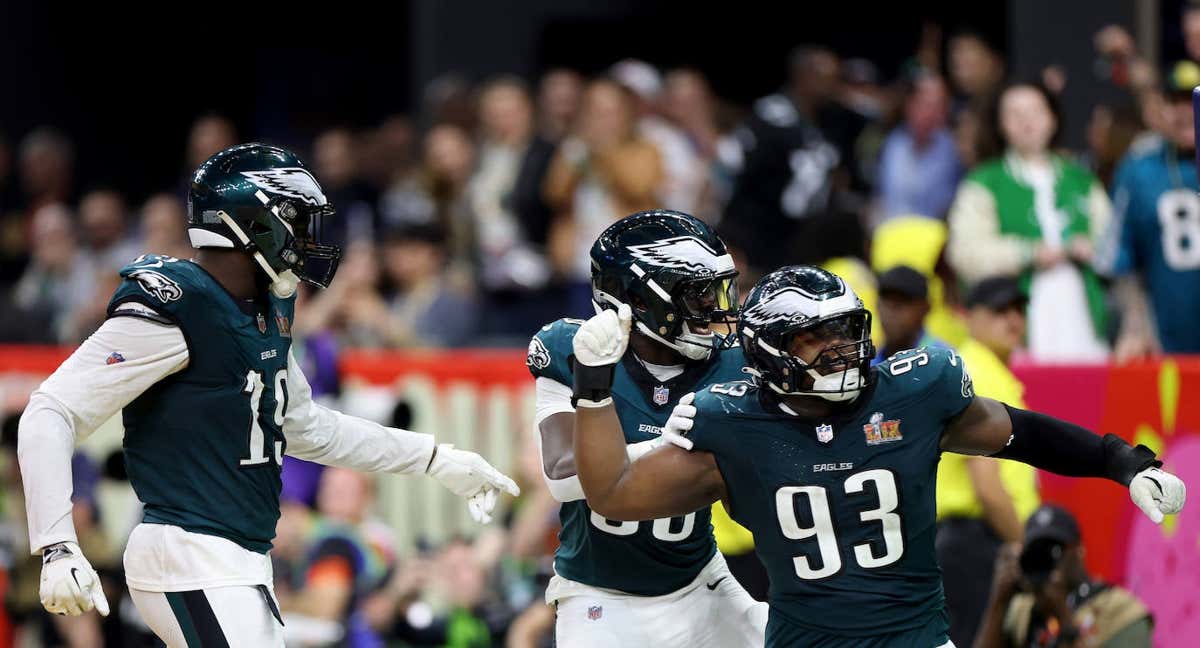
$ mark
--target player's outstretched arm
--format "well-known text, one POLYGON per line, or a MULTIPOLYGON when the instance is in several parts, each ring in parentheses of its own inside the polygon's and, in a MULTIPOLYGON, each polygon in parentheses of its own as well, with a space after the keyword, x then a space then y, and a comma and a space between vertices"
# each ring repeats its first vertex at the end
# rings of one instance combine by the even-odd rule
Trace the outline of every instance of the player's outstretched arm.
POLYGON ((433 436, 385 426, 322 406, 313 401, 309 384, 289 350, 287 387, 288 404, 283 427, 289 455, 318 463, 368 472, 425 473, 436 479, 452 492, 467 499, 470 512, 478 522, 489 522, 500 491, 516 496, 520 492, 515 483, 476 453, 457 449, 450 444, 436 445, 433 436))
POLYGON ((18 427, 18 454, 26 500, 31 552, 42 554, 41 601, 48 612, 77 615, 94 608, 106 616, 109 608, 96 574, 78 547, 72 516, 71 460, 76 440, 84 438, 154 384, 188 365, 188 350, 183 334, 177 327, 162 322, 157 315, 139 304, 124 304, 33 392, 18 427))
POLYGON ((723 497, 724 483, 712 454, 700 452, 693 453, 666 444, 631 462, 611 396, 611 389, 615 366, 626 350, 632 313, 626 304, 616 311, 607 310, 591 318, 580 327, 573 340, 576 361, 573 392, 576 405, 574 439, 575 462, 581 484, 590 508, 613 520, 641 520, 686 515, 723 497))
POLYGON ((1132 447, 1114 434, 1099 435, 1076 425, 1038 413, 1010 407, 992 399, 977 397, 962 412, 949 422, 941 440, 941 449, 964 454, 981 454, 1020 461, 1061 475, 1081 477, 1103 477, 1129 487, 1132 501, 1156 523, 1162 522, 1164 514, 1178 513, 1184 504, 1186 492, 1184 483, 1175 476, 1160 469, 1161 464, 1152 451, 1142 445, 1132 447))

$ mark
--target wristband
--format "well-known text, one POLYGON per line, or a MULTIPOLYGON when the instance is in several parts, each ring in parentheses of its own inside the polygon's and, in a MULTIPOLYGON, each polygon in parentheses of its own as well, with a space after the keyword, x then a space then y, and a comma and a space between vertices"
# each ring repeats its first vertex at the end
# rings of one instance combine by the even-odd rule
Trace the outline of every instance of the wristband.
POLYGON ((572 406, 576 405, 582 400, 600 403, 611 397, 611 389, 614 377, 616 364, 610 364, 594 366, 585 365, 578 362, 573 362, 573 387, 572 406))

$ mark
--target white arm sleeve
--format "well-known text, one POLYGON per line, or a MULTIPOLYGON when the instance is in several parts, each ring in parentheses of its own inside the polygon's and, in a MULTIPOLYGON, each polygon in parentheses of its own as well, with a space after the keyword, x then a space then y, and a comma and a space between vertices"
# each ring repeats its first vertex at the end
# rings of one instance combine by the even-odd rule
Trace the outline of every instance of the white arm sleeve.
POLYGON ((283 429, 287 442, 287 454, 317 463, 368 472, 423 473, 431 461, 435 445, 434 436, 384 426, 319 405, 312 400, 311 388, 289 350, 287 381, 288 403, 283 429))
POLYGON ((34 391, 20 420, 18 432, 18 457, 23 478, 31 549, 36 554, 46 545, 77 540, 71 517, 72 476, 71 460, 76 440, 84 438, 155 383, 188 366, 188 349, 180 328, 136 317, 117 316, 109 319, 34 391))
MULTIPOLYGON (((540 463, 543 467, 542 476, 555 500, 561 502, 567 502, 586 499, 577 474, 559 479, 553 479, 546 474, 540 425, 546 418, 559 413, 574 413, 574 408, 571 404, 572 389, 550 378, 538 377, 535 381, 535 401, 534 434, 539 454, 540 463)), ((632 462, 660 444, 660 438, 627 445, 627 455, 632 462)))

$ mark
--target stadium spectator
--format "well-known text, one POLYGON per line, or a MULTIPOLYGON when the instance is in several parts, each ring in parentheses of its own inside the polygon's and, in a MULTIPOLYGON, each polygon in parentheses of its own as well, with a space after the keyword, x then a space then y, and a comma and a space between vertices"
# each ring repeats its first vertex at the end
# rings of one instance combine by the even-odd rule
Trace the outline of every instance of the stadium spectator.
POLYGON ((505 633, 516 615, 488 588, 488 575, 478 559, 474 545, 463 538, 453 538, 442 547, 435 558, 430 583, 432 595, 444 603, 444 609, 435 616, 410 614, 399 618, 389 637, 418 646, 448 646, 454 648, 487 648, 503 644, 505 633))
POLYGON ((467 132, 458 126, 443 124, 430 129, 422 141, 422 162, 420 168, 388 190, 381 200, 380 231, 412 225, 433 225, 445 232, 448 257, 456 272, 468 274, 473 264, 474 244, 473 222, 466 194, 466 187, 474 167, 475 151, 467 132))
POLYGON ((183 259, 190 258, 192 254, 192 249, 188 240, 186 230, 186 213, 184 204, 176 197, 167 193, 159 193, 149 198, 142 207, 140 224, 141 240, 139 247, 141 252, 170 256, 183 259))
POLYGON ((14 288, 13 303, 26 316, 35 321, 46 317, 50 323, 48 330, 29 329, 29 333, 37 337, 36 341, 69 343, 79 341, 82 332, 84 309, 93 301, 97 291, 96 273, 89 259, 79 252, 76 242, 73 220, 66 206, 51 204, 40 208, 34 213, 31 228, 31 262, 14 288))
POLYGON ((944 81, 938 76, 923 74, 912 80, 904 106, 904 121, 887 136, 880 155, 878 193, 883 220, 902 215, 918 215, 933 218, 943 218, 951 203, 962 172, 953 135, 947 126, 948 98, 944 81))
POLYGON ((1022 544, 1005 545, 996 560, 990 601, 973 648, 1079 647, 1122 648, 1147 648, 1152 645, 1153 620, 1145 606, 1128 590, 1099 580, 1088 573, 1083 559, 1085 552, 1077 522, 1068 511, 1052 505, 1044 505, 1031 515, 1025 526, 1022 544))
POLYGON ((755 101, 752 113, 736 132, 739 149, 735 158, 740 159, 731 197, 721 223, 721 233, 728 243, 740 248, 757 268, 767 270, 794 263, 816 263, 827 257, 824 253, 812 254, 830 245, 843 245, 830 240, 825 231, 831 220, 844 217, 832 208, 836 172, 844 161, 842 149, 847 144, 826 133, 821 116, 831 110, 836 117, 827 120, 834 126, 840 126, 842 111, 830 109, 837 85, 837 58, 825 49, 804 47, 793 54, 790 64, 790 79, 786 89, 755 101))
POLYGON ((582 102, 583 80, 576 71, 564 68, 554 68, 544 74, 539 82, 537 100, 539 134, 548 141, 556 143, 568 135, 576 119, 582 102))
POLYGON ((971 168, 977 163, 1002 152, 1003 147, 995 126, 995 100, 1005 76, 1004 60, 981 33, 969 31, 961 31, 951 36, 947 44, 947 71, 954 94, 952 113, 960 157, 966 168, 971 168))
POLYGON ((638 115, 637 126, 639 134, 658 149, 665 177, 657 193, 660 204, 667 208, 694 214, 707 180, 705 167, 701 158, 690 144, 681 128, 663 117, 663 79, 658 70, 646 62, 634 59, 626 59, 614 65, 610 72, 611 77, 629 90, 634 98, 638 115))
POLYGON ((1097 268, 1116 279, 1114 293, 1121 304, 1123 317, 1115 351, 1116 360, 1123 361, 1156 353, 1200 353, 1200 333, 1193 322, 1200 302, 1200 203, 1195 163, 1195 138, 1190 89, 1200 81, 1200 66, 1189 61, 1178 63, 1166 78, 1168 98, 1163 111, 1164 137, 1144 140, 1131 148, 1119 167, 1112 190, 1115 210, 1111 228, 1097 254, 1097 268))
POLYGON ((215 114, 207 114, 199 117, 192 124, 188 138, 186 161, 186 168, 189 173, 217 152, 234 145, 239 141, 236 129, 231 121, 226 117, 215 114))
POLYGON ((310 520, 304 540, 306 546, 299 565, 293 568, 294 585, 288 595, 280 600, 281 610, 307 618, 333 622, 340 625, 344 634, 340 645, 349 648, 364 648, 380 646, 380 639, 369 626, 359 604, 381 581, 386 571, 380 554, 370 546, 362 528, 372 501, 373 488, 370 476, 343 468, 328 468, 322 472, 317 498, 317 512, 310 520))
POLYGON ((452 347, 469 345, 475 340, 478 329, 478 309, 467 287, 458 285, 452 276, 444 271, 446 256, 444 234, 434 226, 410 226, 392 230, 386 234, 383 252, 384 271, 393 288, 387 307, 386 327, 383 331, 387 343, 393 346, 416 347, 452 347))
POLYGON ((1004 156, 976 167, 961 185, 949 216, 950 234, 947 251, 949 261, 960 278, 972 284, 987 276, 1002 274, 1017 275, 1029 297, 1029 348, 1034 359, 1050 362, 1101 361, 1107 356, 1104 290, 1091 266, 1095 242, 1103 236, 1111 218, 1112 206, 1104 189, 1089 171, 1048 149, 1059 126, 1052 99, 1041 87, 1029 84, 1012 84, 999 96, 1000 125, 1008 148, 1004 156))
POLYGON ((30 132, 21 141, 19 155, 19 166, 24 203, 27 217, 31 218, 33 213, 43 206, 54 203, 65 203, 70 199, 72 190, 74 157, 74 148, 69 138, 59 130, 47 127, 40 127, 30 132))
POLYGON ((387 117, 366 139, 365 151, 362 155, 361 176, 370 186, 375 193, 381 195, 394 185, 403 182, 413 171, 416 136, 412 123, 407 116, 398 114, 387 117))
POLYGON ((358 178, 358 145, 355 134, 345 128, 334 128, 319 134, 313 142, 312 166, 328 201, 337 208, 337 216, 322 224, 322 238, 343 247, 350 242, 371 238, 375 219, 372 206, 376 200, 372 190, 358 178))
MULTIPOLYGON (((946 453, 938 466, 936 551, 942 568, 950 625, 950 636, 955 645, 970 646, 987 606, 993 564, 1003 543, 1019 541, 1022 523, 1039 504, 1035 468, 1018 462, 946 453)), ((1025 299, 1015 279, 998 276, 980 281, 966 298, 969 336, 956 350, 969 368, 975 394, 1024 408, 1023 385, 1008 367, 1013 353, 1022 343, 1025 330, 1025 299)))
POLYGON ((482 134, 478 165, 467 188, 476 234, 479 284, 485 300, 486 330, 491 335, 527 336, 529 331, 555 316, 547 306, 543 290, 550 278, 550 267, 543 251, 552 213, 544 200, 541 190, 555 146, 534 133, 532 102, 523 84, 515 78, 500 78, 486 85, 480 96, 480 122, 482 134))
POLYGON ((926 332, 924 322, 930 311, 927 278, 918 271, 910 267, 902 265, 893 267, 879 276, 877 289, 878 293, 877 315, 884 334, 884 340, 879 346, 873 365, 882 362, 895 353, 909 349, 928 346, 946 346, 926 332))
POLYGON ((380 275, 379 260, 374 246, 371 242, 362 241, 351 244, 346 250, 344 260, 329 288, 315 293, 308 304, 304 317, 293 323, 293 334, 303 337, 330 332, 335 334, 340 346, 373 348, 387 346, 391 338, 391 320, 387 304, 379 292, 380 275))
POLYGON ((84 251, 96 272, 107 274, 114 273, 142 253, 137 243, 129 233, 126 202, 121 194, 112 189, 98 189, 86 193, 81 200, 78 208, 84 251))
POLYGON ((575 315, 590 313, 590 247, 600 232, 624 215, 659 206, 657 197, 664 177, 663 163, 658 148, 637 134, 635 98, 625 88, 610 80, 600 79, 590 83, 585 91, 581 110, 572 135, 562 142, 547 174, 544 190, 545 199, 557 211, 547 242, 552 266, 571 283, 569 313, 575 315))
POLYGON ((663 94, 663 112, 684 134, 707 179, 696 198, 694 215, 712 224, 720 219, 720 210, 732 190, 732 179, 723 163, 717 163, 720 152, 734 143, 725 137, 718 122, 718 108, 717 101, 707 80, 698 70, 688 68, 674 69, 666 75, 663 94))

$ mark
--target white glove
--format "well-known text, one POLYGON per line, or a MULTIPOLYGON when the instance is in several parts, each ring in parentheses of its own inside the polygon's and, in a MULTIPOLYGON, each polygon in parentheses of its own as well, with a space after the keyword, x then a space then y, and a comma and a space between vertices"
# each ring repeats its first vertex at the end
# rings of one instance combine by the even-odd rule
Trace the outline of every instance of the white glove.
POLYGON ((64 542, 52 545, 44 549, 40 586, 40 600, 46 610, 55 614, 77 616, 94 608, 103 616, 109 615, 109 607, 96 572, 84 556, 76 542, 64 542))
POLYGON ((573 350, 577 362, 590 366, 603 366, 617 363, 624 354, 628 344, 632 315, 630 307, 622 303, 617 310, 607 309, 585 321, 577 331, 573 340, 573 350))
POLYGON ((694 392, 689 392, 680 398, 672 412, 667 422, 662 429, 662 438, 666 443, 671 443, 687 450, 692 450, 694 443, 684 435, 692 429, 697 411, 693 403, 695 396, 694 392))
POLYGON ((519 495, 520 491, 516 484, 508 477, 493 467, 479 455, 473 452, 455 449, 452 444, 439 444, 435 450, 434 456, 426 472, 456 495, 467 498, 469 512, 475 521, 486 524, 492 521, 491 513, 498 501, 498 491, 503 491, 515 497, 519 495))
POLYGON ((1177 477, 1158 468, 1151 467, 1140 472, 1131 480, 1129 487, 1131 500, 1154 522, 1161 525, 1165 514, 1178 513, 1183 507, 1186 497, 1186 488, 1184 482, 1177 477))

